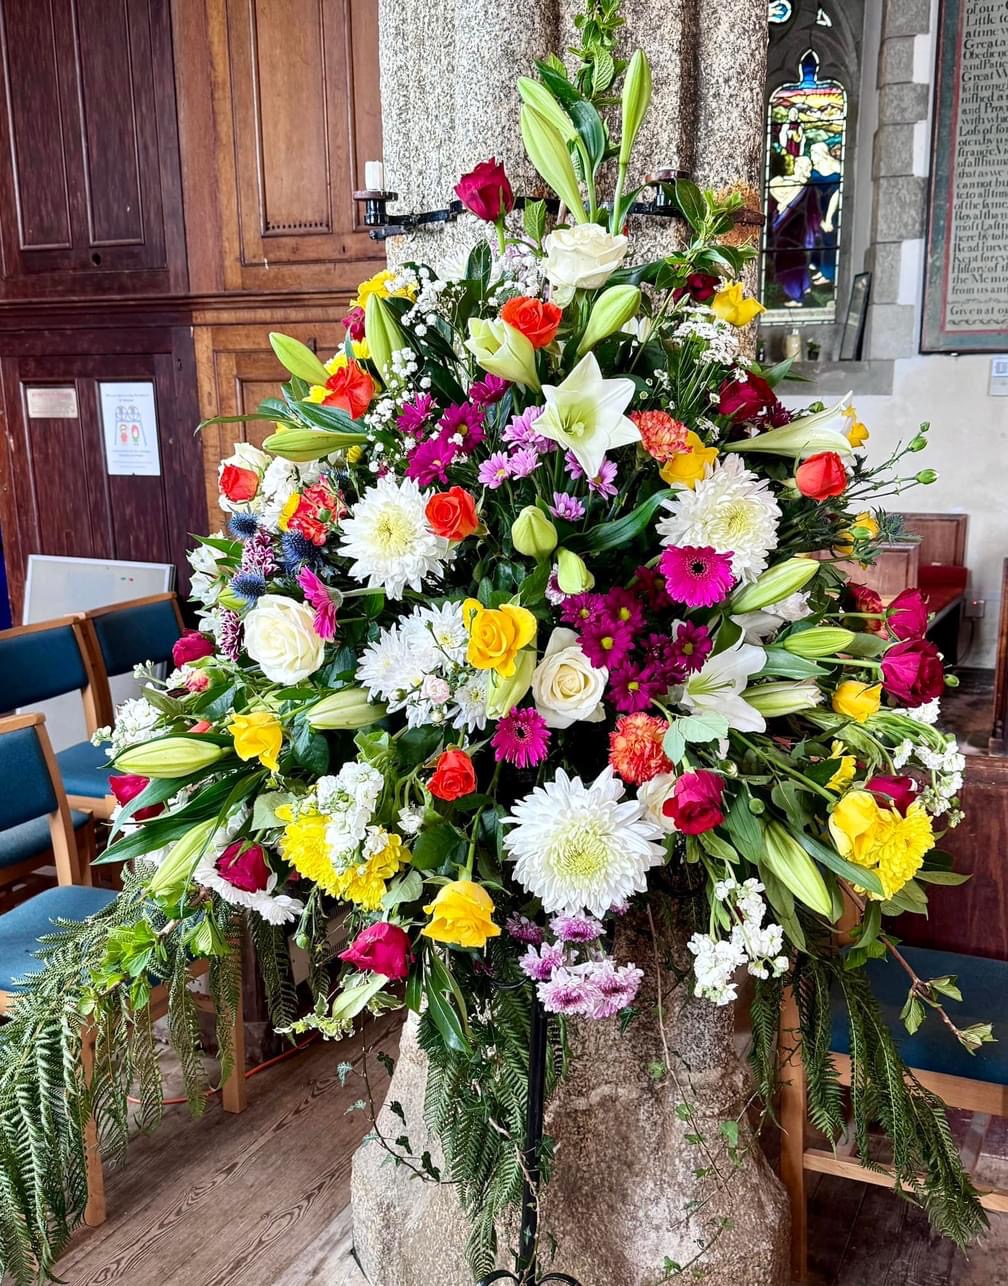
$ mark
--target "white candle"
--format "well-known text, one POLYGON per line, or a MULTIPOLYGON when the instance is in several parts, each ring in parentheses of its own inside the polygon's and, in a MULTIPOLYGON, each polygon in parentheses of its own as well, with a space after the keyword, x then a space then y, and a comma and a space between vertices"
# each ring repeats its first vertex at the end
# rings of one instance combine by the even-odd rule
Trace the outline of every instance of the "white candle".
POLYGON ((365 166, 365 189, 371 191, 384 191, 384 167, 382 161, 366 161, 365 166))

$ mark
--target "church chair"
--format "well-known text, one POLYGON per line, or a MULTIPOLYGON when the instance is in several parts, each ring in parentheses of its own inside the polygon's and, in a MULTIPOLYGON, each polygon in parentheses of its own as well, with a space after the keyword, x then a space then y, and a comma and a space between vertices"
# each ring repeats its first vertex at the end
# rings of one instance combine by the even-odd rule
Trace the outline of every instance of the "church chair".
MULTIPOLYGON (((0 1017, 11 1013, 40 965, 37 955, 43 937, 54 930, 57 921, 82 921, 107 908, 117 897, 114 891, 91 887, 90 869, 81 862, 73 837, 72 814, 64 794, 41 714, 26 714, 0 721, 0 779, 17 780, 19 789, 0 792, 0 834, 34 820, 47 829, 60 883, 37 894, 0 915, 0 1017)), ((242 1007, 239 999, 231 1033, 234 1053, 233 1068, 221 1088, 222 1108, 231 1114, 243 1111, 246 1105, 244 1030, 242 1007)), ((105 1221, 106 1213, 103 1173, 96 1124, 91 1121, 86 1137, 88 1189, 85 1222, 93 1227, 105 1221)), ((88 1026, 83 1033, 81 1059, 86 1078, 93 1070, 96 1032, 88 1026)), ((168 988, 163 985, 153 987, 149 1008, 153 1020, 162 1017, 168 1010, 168 988)), ((214 1012, 210 996, 196 994, 193 999, 201 1010, 214 1012)), ((194 978, 207 971, 206 961, 190 969, 194 978)))
MULTIPOLYGON (((908 991, 908 977, 893 960, 872 960, 868 966, 873 989, 906 1063, 922 1086, 939 1096, 950 1108, 1008 1117, 1008 1048, 1002 1043, 985 1044, 971 1056, 937 1017, 931 1013, 913 1036, 906 1032, 899 1018, 908 991)), ((798 1014, 794 999, 789 991, 782 1013, 780 1040, 781 1074, 779 1117, 782 1133, 780 1169, 791 1207, 791 1258, 794 1283, 807 1280, 807 1174, 818 1173, 884 1186, 893 1184, 891 1168, 866 1169, 848 1143, 840 1143, 835 1150, 809 1144, 805 1076, 798 1040, 798 1014)), ((1008 990, 1008 962, 924 948, 901 946, 900 950, 917 974, 924 979, 956 975, 964 1001, 951 1002, 957 1026, 988 1020, 1003 1012, 1003 998, 1008 990)), ((846 1013, 838 998, 834 1002, 831 1050, 841 1085, 851 1085, 851 1064, 846 1013)), ((1008 1190, 981 1190, 981 1202, 987 1211, 1008 1213, 1008 1190)))

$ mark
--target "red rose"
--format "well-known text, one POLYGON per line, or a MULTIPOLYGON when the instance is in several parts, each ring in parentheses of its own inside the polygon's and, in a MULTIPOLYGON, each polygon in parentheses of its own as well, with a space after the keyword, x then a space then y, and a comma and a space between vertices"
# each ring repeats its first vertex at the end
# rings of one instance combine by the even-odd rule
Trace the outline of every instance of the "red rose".
POLYGON ((454 190, 458 198, 468 209, 486 222, 495 223, 514 207, 514 195, 502 164, 492 159, 479 163, 473 170, 461 178, 454 190))
POLYGON ((452 801, 471 793, 476 789, 476 777, 472 762, 468 754, 460 749, 451 749, 444 752, 439 756, 433 776, 428 784, 431 792, 435 797, 447 801, 452 801))
POLYGON ((351 340, 357 342, 363 341, 365 337, 365 310, 359 306, 351 308, 350 312, 342 319, 342 323, 351 340))
POLYGON ((391 979, 402 979, 408 976, 412 955, 409 937, 401 927, 387 922, 378 922, 367 927, 358 935, 350 946, 339 954, 339 958, 353 965, 359 970, 382 974, 391 979))
POLYGON ((676 780, 672 797, 663 804, 663 813, 672 819, 679 831, 686 834, 698 834, 712 829, 722 823, 725 817, 722 809, 723 779, 710 771, 700 770, 683 774, 676 780))
POLYGON ((867 781, 866 789, 877 797, 878 803, 884 807, 897 809, 904 817, 910 805, 915 800, 917 793, 917 786, 913 779, 908 776, 897 776, 877 775, 867 781))
POLYGON ((901 640, 920 639, 925 635, 928 623, 929 613, 925 597, 918 588, 908 588, 896 596, 889 605, 886 614, 886 621, 890 634, 901 640))
POLYGON ((260 483, 259 475, 253 470, 227 464, 221 468, 218 485, 221 493, 230 501, 234 503, 246 502, 254 498, 258 491, 260 483))
POLYGON ((748 373, 744 378, 724 381, 719 391, 719 413, 737 423, 752 418, 774 405, 777 400, 768 383, 759 376, 748 373))
POLYGON ((710 300, 716 292, 720 284, 720 278, 714 275, 696 272, 689 275, 683 286, 676 288, 673 293, 673 298, 676 303, 688 295, 696 303, 704 303, 710 300))
POLYGON ((448 491, 432 495, 426 504, 425 513, 429 525, 435 534, 451 541, 459 541, 479 530, 480 522, 474 499, 470 493, 460 486, 453 486, 448 491))
POLYGON ((545 347, 555 338, 562 316, 562 309, 556 304, 529 297, 520 296, 508 300, 500 310, 500 318, 523 334, 535 349, 545 347))
POLYGON ((846 488, 848 480, 846 470, 838 453, 826 451, 814 454, 810 456, 798 466, 795 475, 795 481, 799 491, 805 497, 819 501, 842 494, 846 488))
POLYGON ((898 643, 888 649, 881 661, 883 683, 885 691, 905 707, 915 708, 941 695, 944 689, 944 672, 939 652, 933 643, 922 638, 898 643))
POLYGON ((272 873, 267 863, 264 849, 259 845, 249 845, 245 840, 238 840, 227 846, 221 853, 215 863, 215 869, 222 879, 237 889, 250 893, 263 892, 269 887, 272 873))
POLYGON ((879 619, 853 620, 849 622, 850 628, 879 634, 884 633, 884 606, 881 598, 877 591, 866 585, 850 581, 845 588, 849 609, 854 612, 872 615, 877 615, 879 619))
MULTIPOLYGON (((145 776, 133 774, 122 774, 109 776, 109 788, 119 805, 124 806, 140 794, 149 784, 150 779, 145 776)), ((139 809, 132 816, 132 820, 143 821, 160 814, 166 805, 160 803, 139 809)))
POLYGON ((359 418, 368 408, 374 396, 375 386, 370 374, 354 360, 349 360, 346 364, 338 368, 327 380, 325 386, 327 392, 321 405, 337 407, 353 419, 359 418))
POLYGON ((205 635, 195 630, 186 630, 173 646, 172 651, 173 664, 178 667, 213 654, 215 650, 214 642, 205 635))

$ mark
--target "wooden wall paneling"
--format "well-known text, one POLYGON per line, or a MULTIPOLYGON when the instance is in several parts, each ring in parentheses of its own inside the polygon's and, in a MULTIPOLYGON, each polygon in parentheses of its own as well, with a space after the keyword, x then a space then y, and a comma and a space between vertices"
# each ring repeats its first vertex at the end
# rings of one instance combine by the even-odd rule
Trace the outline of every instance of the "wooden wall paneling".
POLYGON ((9 299, 60 295, 167 293, 185 289, 186 280, 171 39, 167 7, 162 0, 2 0, 0 7, 0 60, 4 82, 3 108, 0 112, 0 213, 2 220, 3 296, 9 299))
POLYGON ((920 537, 920 564, 936 563, 959 566, 964 566, 968 531, 968 514, 907 513, 902 515, 905 528, 908 532, 920 537))

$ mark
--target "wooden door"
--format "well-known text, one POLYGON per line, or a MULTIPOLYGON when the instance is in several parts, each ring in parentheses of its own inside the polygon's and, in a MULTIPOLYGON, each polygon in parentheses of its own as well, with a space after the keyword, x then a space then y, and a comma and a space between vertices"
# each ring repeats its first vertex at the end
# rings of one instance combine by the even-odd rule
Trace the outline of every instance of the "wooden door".
POLYGON ((0 105, 0 245, 3 298, 166 292, 185 289, 185 263, 170 24, 167 0, 0 0, 0 69, 4 91, 0 105))

